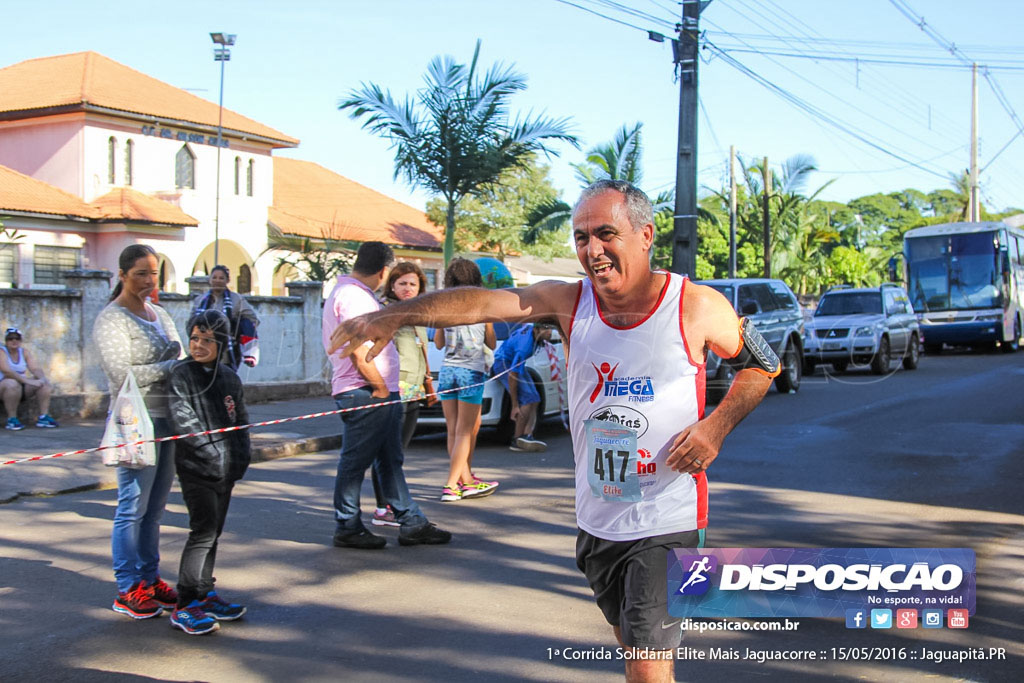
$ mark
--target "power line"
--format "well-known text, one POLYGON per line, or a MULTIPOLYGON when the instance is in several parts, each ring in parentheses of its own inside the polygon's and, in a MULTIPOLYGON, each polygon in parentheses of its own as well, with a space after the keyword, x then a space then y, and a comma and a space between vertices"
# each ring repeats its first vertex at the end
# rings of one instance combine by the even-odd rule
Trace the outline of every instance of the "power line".
MULTIPOLYGON (((867 48, 876 48, 917 53, 921 49, 929 46, 925 43, 914 43, 835 38, 822 36, 818 33, 818 37, 807 35, 801 37, 802 43, 867 48)), ((1019 54, 1024 54, 1024 47, 1007 45, 1003 46, 990 45, 986 46, 973 46, 961 45, 959 49, 968 49, 976 53, 991 53, 996 55, 1019 54)), ((788 38, 774 34, 754 33, 733 33, 739 37, 754 41, 787 42, 788 38)), ((793 15, 787 12, 775 3, 770 3, 812 32, 814 29, 793 15)), ((708 31, 712 35, 716 32, 708 31)))
POLYGON ((943 173, 927 168, 921 164, 891 150, 875 141, 868 138, 865 133, 857 130, 852 126, 829 116, 816 107, 765 78, 710 42, 706 42, 726 63, 735 68, 813 117, 823 121, 869 146, 908 165, 941 178, 946 177, 943 173))
MULTIPOLYGON (((923 16, 918 16, 905 0, 890 0, 891 4, 895 7, 909 20, 914 23, 927 35, 940 46, 947 50, 965 64, 972 65, 977 62, 970 59, 953 43, 945 38, 936 30, 926 23, 923 16)), ((1001 104, 1018 130, 1024 133, 1024 124, 1011 105, 999 85, 986 68, 982 73, 1001 104)))
MULTIPOLYGON (((838 95, 831 89, 814 82, 802 74, 795 71, 771 58, 766 57, 772 62, 794 75, 794 76, 836 100, 846 107, 892 130, 902 136, 911 138, 923 145, 938 151, 940 149, 931 143, 921 139, 912 134, 898 128, 888 121, 880 118, 838 95)), ((725 51, 716 45, 716 49, 725 51)))
POLYGON ((645 20, 663 24, 674 28, 676 22, 672 19, 667 20, 663 18, 633 8, 622 4, 613 0, 590 0, 608 7, 611 9, 620 11, 626 14, 645 20))
MULTIPOLYGON (((936 68, 966 70, 972 67, 959 63, 935 61, 931 62, 902 60, 891 58, 851 56, 838 56, 833 54, 819 53, 799 53, 784 52, 760 48, 746 48, 722 45, 723 49, 727 49, 731 52, 747 53, 806 59, 817 61, 832 61, 851 62, 863 64, 878 64, 913 67, 936 68)), ((1024 72, 1024 62, 1019 66, 1004 65, 1000 66, 987 64, 983 67, 992 70, 1024 72)))
POLYGON ((627 22, 609 16, 600 12, 567 0, 553 0, 556 2, 576 8, 595 15, 607 20, 641 31, 647 32, 648 30, 627 22))
MULTIPOLYGON (((899 109, 912 122, 919 125, 923 112, 920 106, 920 101, 909 96, 903 84, 896 85, 883 76, 879 76, 879 84, 889 84, 883 90, 885 95, 876 97, 886 110, 899 109), (897 107, 896 103, 902 103, 902 107, 897 107)), ((744 0, 737 0, 750 9, 750 12, 759 16, 767 23, 778 27, 784 31, 790 28, 795 28, 799 36, 779 37, 797 53, 806 53, 803 44, 803 40, 811 35, 808 32, 796 27, 794 23, 806 24, 776 4, 779 14, 778 19, 785 22, 789 16, 789 27, 783 27, 775 17, 762 13, 758 6, 751 6, 744 0), (800 41, 795 44, 791 38, 800 41)), ((844 80, 848 79, 848 74, 828 69, 844 80)), ((859 82, 860 66, 858 63, 856 69, 858 83, 856 88, 861 89, 859 82)), ((952 126, 950 121, 944 121, 944 125, 952 126)), ((886 120, 885 124, 895 128, 886 120)), ((744 41, 748 47, 754 47, 744 41)), ((808 26, 809 31, 816 31, 808 26)))

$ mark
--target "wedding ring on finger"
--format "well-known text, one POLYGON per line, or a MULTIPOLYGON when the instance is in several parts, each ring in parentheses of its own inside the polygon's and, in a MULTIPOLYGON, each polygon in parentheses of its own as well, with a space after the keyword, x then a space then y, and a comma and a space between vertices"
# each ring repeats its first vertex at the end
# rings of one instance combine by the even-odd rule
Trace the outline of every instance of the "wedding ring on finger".
POLYGON ((699 468, 697 469, 701 469, 703 468, 703 464, 701 460, 700 459, 696 459, 692 462, 699 468))

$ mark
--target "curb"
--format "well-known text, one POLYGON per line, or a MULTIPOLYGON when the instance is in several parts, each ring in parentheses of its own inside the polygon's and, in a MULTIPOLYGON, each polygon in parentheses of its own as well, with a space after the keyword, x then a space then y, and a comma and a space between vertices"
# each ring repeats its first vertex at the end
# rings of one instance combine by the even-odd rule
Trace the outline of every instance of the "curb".
POLYGON ((303 438, 295 441, 284 441, 252 448, 252 464, 326 450, 340 448, 342 441, 342 434, 303 438))
MULTIPOLYGON (((254 447, 251 453, 251 463, 254 464, 321 451, 340 448, 342 441, 342 434, 335 434, 304 438, 293 441, 282 441, 254 447)), ((11 503, 23 498, 38 497, 45 497, 96 490, 116 488, 117 479, 113 469, 106 469, 110 476, 102 476, 98 481, 55 490, 39 489, 18 492, 11 496, 0 499, 0 505, 11 503)))

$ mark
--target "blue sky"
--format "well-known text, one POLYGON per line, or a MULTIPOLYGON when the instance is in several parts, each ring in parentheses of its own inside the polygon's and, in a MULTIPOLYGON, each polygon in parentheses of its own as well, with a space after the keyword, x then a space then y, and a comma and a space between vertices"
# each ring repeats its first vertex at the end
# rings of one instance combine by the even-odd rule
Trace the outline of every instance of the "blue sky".
MULTIPOLYGON (((644 122, 644 189, 653 193, 673 186, 679 87, 674 83, 670 43, 653 43, 640 28, 670 34, 680 6, 672 0, 572 0, 610 19, 553 0, 366 0, 328 0, 181 2, 165 5, 109 0, 102 2, 53 0, 5 7, 0 64, 89 49, 216 102, 219 74, 208 33, 217 30, 239 35, 226 74, 224 105, 302 140, 300 147, 283 154, 315 161, 354 180, 422 208, 427 196, 393 179, 392 155, 387 145, 336 109, 338 98, 364 81, 379 83, 399 96, 417 89, 430 58, 444 53, 468 62, 476 39, 482 39, 482 63, 511 62, 528 77, 528 90, 513 99, 514 109, 570 118, 584 148, 609 140, 623 123, 644 122)), ((901 158, 894 158, 800 111, 708 49, 700 66, 699 183, 721 187, 730 143, 750 162, 767 155, 774 166, 794 154, 812 154, 821 170, 810 180, 810 190, 833 181, 821 196, 842 201, 865 194, 915 187, 925 191, 950 185, 947 176, 968 166, 970 71, 819 59, 823 56, 956 63, 888 0, 714 0, 701 15, 708 40, 757 74, 901 158), (749 49, 818 55, 816 60, 738 52, 749 49)), ((1009 105, 1024 117, 1024 6, 1012 0, 905 0, 907 6, 972 60, 1021 69, 992 71, 1009 105)), ((1018 130, 987 82, 980 79, 981 191, 988 207, 1024 206, 1024 136, 1017 137, 994 161, 990 160, 1018 130)), ((583 152, 560 146, 561 156, 551 160, 553 180, 571 202, 579 189, 568 163, 582 161, 583 152)))

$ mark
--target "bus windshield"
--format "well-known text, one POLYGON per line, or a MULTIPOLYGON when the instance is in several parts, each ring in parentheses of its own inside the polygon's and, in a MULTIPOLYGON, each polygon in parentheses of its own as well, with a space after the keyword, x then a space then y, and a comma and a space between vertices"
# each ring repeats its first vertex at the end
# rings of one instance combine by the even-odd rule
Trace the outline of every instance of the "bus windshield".
POLYGON ((1001 307, 1000 278, 997 266, 998 247, 995 232, 912 238, 906 240, 909 292, 914 309, 921 312, 968 309, 1001 307))

